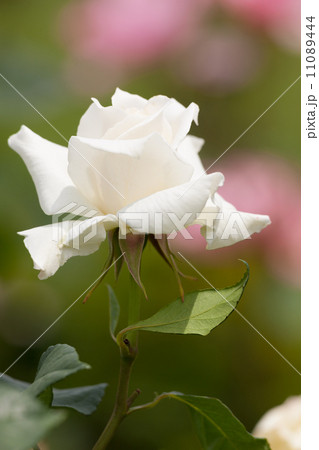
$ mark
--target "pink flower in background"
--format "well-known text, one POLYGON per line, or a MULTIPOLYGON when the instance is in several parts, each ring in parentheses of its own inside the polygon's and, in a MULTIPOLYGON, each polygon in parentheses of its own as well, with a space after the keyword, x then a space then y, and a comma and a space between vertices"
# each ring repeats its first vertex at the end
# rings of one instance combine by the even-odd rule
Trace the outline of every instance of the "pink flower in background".
POLYGON ((162 57, 188 42, 192 35, 203 12, 212 3, 206 1, 180 0, 85 0, 80 2, 71 3, 64 11, 62 17, 62 33, 67 44, 75 55, 93 60, 105 59, 110 63, 125 67, 146 64, 162 57))
MULTIPOLYGON (((241 209, 248 210, 252 212, 268 213, 273 223, 262 234, 253 236, 254 243, 253 247, 260 252, 273 274, 285 281, 298 285, 300 281, 300 234, 301 230, 300 219, 300 188, 299 175, 296 170, 285 161, 273 155, 267 154, 261 154, 241 153, 239 157, 233 155, 229 162, 218 164, 218 169, 223 171, 226 180, 231 179, 233 183, 226 183, 220 190, 221 194, 241 209)), ((229 258, 231 252, 235 258, 241 257, 250 250, 246 245, 245 241, 235 246, 224 250, 223 254, 218 251, 205 251, 206 243, 204 238, 200 233, 200 227, 195 225, 188 228, 195 240, 186 240, 181 236, 171 241, 171 246, 174 251, 178 250, 204 264, 220 263, 221 258, 229 258)), ((214 165, 212 169, 218 170, 214 165)))
POLYGON ((299 49, 300 43, 300 0, 220 0, 221 6, 231 13, 256 27, 264 29, 277 41, 282 45, 295 50, 299 49))
POLYGON ((210 91, 221 94, 231 92, 244 87, 255 78, 262 65, 264 57, 262 49, 255 40, 252 40, 250 36, 234 27, 227 26, 223 28, 219 27, 213 30, 208 29, 204 31, 199 31, 182 59, 177 59, 176 70, 178 77, 188 84, 210 91))
POLYGON ((248 31, 233 23, 225 25, 215 13, 216 5, 225 12, 248 24, 266 32, 280 44, 294 49, 299 48, 299 29, 300 15, 299 0, 203 0, 81 0, 69 3, 62 11, 59 22, 59 33, 71 56, 65 67, 65 74, 73 89, 84 94, 103 94, 116 87, 119 83, 124 84, 150 65, 166 64, 166 69, 171 70, 179 82, 216 93, 223 94, 241 89, 256 77, 264 61, 264 54, 260 41, 253 38, 248 31))

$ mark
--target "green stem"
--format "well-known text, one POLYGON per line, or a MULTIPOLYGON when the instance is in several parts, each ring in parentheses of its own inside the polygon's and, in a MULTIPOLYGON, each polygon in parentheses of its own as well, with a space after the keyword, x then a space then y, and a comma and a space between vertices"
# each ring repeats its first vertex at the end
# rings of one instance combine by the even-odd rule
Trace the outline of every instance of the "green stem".
MULTIPOLYGON (((141 294, 141 290, 131 275, 130 280, 130 293, 129 297, 128 320, 128 325, 131 325, 139 321, 140 314, 141 294)), ((136 331, 132 331, 127 334, 127 337, 133 347, 137 348, 137 337, 138 335, 136 331)))
POLYGON ((93 450, 104 450, 110 442, 117 428, 127 414, 128 410, 128 396, 129 382, 132 368, 136 355, 132 348, 124 343, 121 349, 121 357, 120 370, 115 405, 111 416, 106 426, 94 447, 93 450))
MULTIPOLYGON (((131 332, 129 338, 125 339, 121 338, 118 343, 120 350, 120 367, 117 391, 116 398, 112 414, 106 426, 94 447, 93 450, 105 450, 112 439, 117 428, 126 416, 131 405, 139 394, 139 390, 134 391, 131 396, 128 395, 129 389, 129 384, 132 368, 137 355, 137 332, 131 332)), ((140 302, 140 290, 132 280, 130 288, 129 303, 129 323, 133 323, 139 320, 140 302)))

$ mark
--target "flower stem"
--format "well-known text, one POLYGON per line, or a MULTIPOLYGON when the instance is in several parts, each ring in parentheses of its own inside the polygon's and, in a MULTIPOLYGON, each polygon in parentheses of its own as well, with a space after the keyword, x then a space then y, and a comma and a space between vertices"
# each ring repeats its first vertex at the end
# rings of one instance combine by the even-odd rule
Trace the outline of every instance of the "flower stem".
MULTIPOLYGON (((92 450, 105 450, 110 442, 117 428, 128 413, 129 408, 140 393, 139 389, 135 390, 131 396, 128 395, 129 389, 129 384, 132 368, 137 355, 137 331, 130 333, 129 338, 121 338, 118 343, 120 350, 120 367, 117 391, 116 398, 112 414, 106 426, 92 450)), ((140 302, 140 290, 131 277, 132 280, 130 288, 129 303, 129 323, 133 323, 139 320, 140 302)))
MULTIPOLYGON (((140 288, 135 281, 131 275, 130 280, 130 293, 129 297, 128 320, 128 325, 131 325, 139 321, 140 314, 141 292, 140 288)), ((137 337, 138 335, 136 331, 133 331, 129 333, 128 332, 127 337, 133 347, 137 348, 137 337)))
POLYGON ((104 450, 110 442, 117 428, 128 412, 128 396, 129 382, 132 368, 136 355, 134 351, 133 352, 128 341, 125 345, 128 349, 121 348, 121 357, 120 370, 115 405, 111 416, 104 430, 94 447, 94 450, 104 450))

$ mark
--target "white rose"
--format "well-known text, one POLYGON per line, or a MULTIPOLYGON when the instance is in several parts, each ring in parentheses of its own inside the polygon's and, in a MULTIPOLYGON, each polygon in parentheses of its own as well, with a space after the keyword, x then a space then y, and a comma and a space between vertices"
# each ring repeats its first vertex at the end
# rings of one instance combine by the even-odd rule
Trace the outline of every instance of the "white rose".
POLYGON ((164 235, 178 229, 178 219, 185 227, 200 219, 208 233, 208 249, 232 244, 260 230, 270 223, 269 217, 250 214, 240 213, 248 235, 242 237, 235 229, 223 237, 223 218, 218 225, 205 222, 205 217, 211 210, 229 213, 229 208, 236 209, 221 198, 214 195, 224 178, 221 173, 205 174, 198 154, 204 140, 188 135, 193 119, 197 124, 199 108, 194 102, 186 108, 176 101, 165 96, 155 96, 148 100, 117 89, 112 98, 112 106, 104 107, 95 99, 81 119, 76 136, 71 137, 68 148, 55 144, 40 137, 24 126, 14 135, 9 138, 9 144, 23 159, 35 183, 41 207, 45 213, 53 216, 69 211, 70 205, 75 205, 76 214, 84 219, 74 225, 72 221, 65 221, 62 226, 57 223, 20 232, 25 238, 24 242, 31 255, 36 269, 40 270, 39 278, 43 279, 52 275, 72 256, 89 254, 97 250, 100 244, 106 237, 106 231, 122 226, 126 231, 155 234, 158 230, 158 218, 161 218, 161 230, 164 235))
POLYGON ((300 450, 301 446, 301 398, 298 396, 288 398, 283 404, 268 411, 260 420, 253 431, 253 434, 257 437, 266 438, 268 441, 272 450, 300 450))

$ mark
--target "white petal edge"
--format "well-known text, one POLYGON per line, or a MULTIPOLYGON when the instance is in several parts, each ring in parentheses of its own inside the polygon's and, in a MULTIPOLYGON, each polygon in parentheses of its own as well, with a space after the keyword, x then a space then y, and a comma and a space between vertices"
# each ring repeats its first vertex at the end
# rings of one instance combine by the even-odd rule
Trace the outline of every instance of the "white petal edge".
POLYGON ((196 217, 203 209, 210 195, 214 193, 223 182, 224 176, 217 172, 212 174, 206 175, 195 181, 188 182, 175 187, 160 191, 143 199, 139 200, 128 206, 120 210, 118 214, 120 225, 124 229, 128 228, 139 233, 162 234, 169 234, 177 230, 180 223, 185 227, 193 223, 196 217))
POLYGON ((131 108, 135 108, 139 109, 144 107, 147 103, 149 101, 140 96, 136 94, 132 94, 128 92, 124 91, 119 88, 116 88, 115 92, 112 97, 112 105, 117 108, 124 110, 130 109, 131 108))
POLYGON ((194 169, 192 177, 193 180, 199 178, 205 174, 205 170, 200 158, 198 154, 202 147, 205 141, 201 138, 190 135, 185 137, 185 138, 177 148, 177 156, 182 160, 191 165, 194 169))
POLYGON ((198 219, 197 217, 196 223, 202 225, 201 232, 206 239, 207 243, 207 251, 232 245, 245 239, 249 239, 253 233, 258 233, 271 223, 269 216, 238 211, 233 205, 225 200, 219 194, 215 193, 211 200, 210 198, 198 219))
POLYGON ((25 163, 30 173, 35 185, 41 207, 46 214, 50 215, 57 214, 62 211, 68 211, 68 207, 72 209, 77 206, 82 207, 84 216, 94 208, 75 186, 68 173, 68 150, 67 148, 51 142, 41 137, 25 126, 22 126, 18 133, 11 136, 8 141, 9 146, 19 154, 25 163))
POLYGON ((77 136, 92 138, 102 138, 103 135, 116 124, 121 121, 126 117, 126 113, 120 109, 116 108, 112 106, 103 107, 97 99, 92 98, 92 103, 82 117, 81 117, 77 131, 77 136))
POLYGON ((106 231, 118 227, 118 222, 115 216, 110 215, 106 216, 100 216, 81 221, 67 221, 59 222, 44 226, 34 228, 17 233, 24 237, 24 243, 29 252, 34 263, 34 268, 40 271, 38 275, 39 279, 43 280, 55 274, 58 269, 72 256, 81 256, 88 255, 98 250, 101 243, 106 237, 106 231))
MULTIPOLYGON (((191 127, 193 120, 197 126, 198 124, 199 105, 192 103, 189 106, 182 111, 176 119, 176 120, 172 122, 174 140, 172 144, 175 149, 179 145, 188 133, 191 127)), ((167 120, 170 124, 171 118, 167 114, 167 120)))

